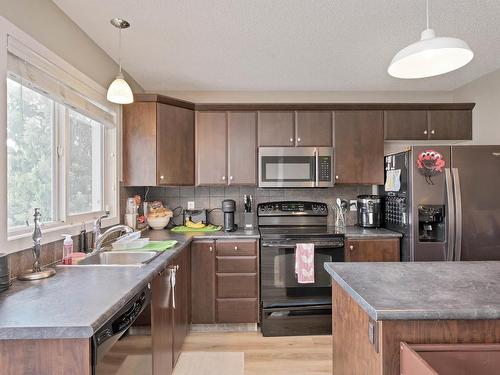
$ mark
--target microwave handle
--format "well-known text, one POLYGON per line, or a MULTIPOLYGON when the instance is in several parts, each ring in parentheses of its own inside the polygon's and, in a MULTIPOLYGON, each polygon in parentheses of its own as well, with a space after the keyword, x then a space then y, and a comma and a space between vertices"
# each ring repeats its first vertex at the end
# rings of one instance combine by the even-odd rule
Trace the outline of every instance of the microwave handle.
POLYGON ((319 156, 318 149, 316 148, 314 149, 315 161, 315 187, 318 187, 319 185, 319 156))

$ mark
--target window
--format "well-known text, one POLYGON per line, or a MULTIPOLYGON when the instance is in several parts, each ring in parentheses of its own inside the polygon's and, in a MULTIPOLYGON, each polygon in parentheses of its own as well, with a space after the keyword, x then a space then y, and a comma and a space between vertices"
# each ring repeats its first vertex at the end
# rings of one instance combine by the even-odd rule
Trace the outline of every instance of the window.
POLYGON ((64 222, 73 216, 103 211, 103 124, 75 110, 55 101, 45 94, 25 86, 11 78, 7 78, 7 161, 8 165, 7 182, 7 192, 8 231, 14 232, 25 228, 31 218, 34 207, 40 207, 42 214, 42 222, 47 223, 64 222))
POLYGON ((30 89, 11 79, 7 79, 7 155, 8 175, 7 182, 8 200, 7 209, 9 230, 25 227, 30 215, 35 207, 39 207, 44 214, 42 218, 45 223, 54 220, 54 198, 52 193, 54 189, 54 125, 55 121, 53 100, 30 89))

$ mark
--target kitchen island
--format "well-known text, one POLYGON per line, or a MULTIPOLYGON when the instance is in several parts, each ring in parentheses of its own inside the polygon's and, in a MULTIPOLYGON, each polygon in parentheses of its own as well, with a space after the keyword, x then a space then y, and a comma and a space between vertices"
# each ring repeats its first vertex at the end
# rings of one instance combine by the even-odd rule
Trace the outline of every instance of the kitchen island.
POLYGON ((326 263, 325 268, 332 277, 333 309, 333 374, 354 374, 393 375, 400 374, 399 350, 401 341, 413 344, 500 343, 500 262, 427 262, 423 263, 326 263))

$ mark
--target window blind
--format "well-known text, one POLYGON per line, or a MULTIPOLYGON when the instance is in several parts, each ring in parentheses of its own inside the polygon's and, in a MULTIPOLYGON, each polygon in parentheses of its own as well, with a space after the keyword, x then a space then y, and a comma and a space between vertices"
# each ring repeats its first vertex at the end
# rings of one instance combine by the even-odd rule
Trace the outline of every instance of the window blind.
POLYGON ((79 112, 99 122, 108 127, 116 127, 117 115, 113 110, 106 106, 106 99, 93 89, 73 76, 36 53, 9 35, 8 38, 8 54, 7 68, 9 78, 16 80, 23 85, 50 97, 54 100, 79 112))

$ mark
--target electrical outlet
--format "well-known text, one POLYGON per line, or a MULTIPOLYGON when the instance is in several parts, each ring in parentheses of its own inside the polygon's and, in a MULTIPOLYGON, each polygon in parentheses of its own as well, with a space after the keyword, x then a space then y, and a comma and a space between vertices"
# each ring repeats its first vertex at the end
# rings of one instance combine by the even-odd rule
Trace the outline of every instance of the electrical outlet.
POLYGON ((187 204, 187 209, 192 210, 196 209, 195 208, 195 202, 193 201, 188 201, 187 204))
POLYGON ((357 200, 350 200, 349 207, 350 207, 350 211, 357 211, 357 200))

